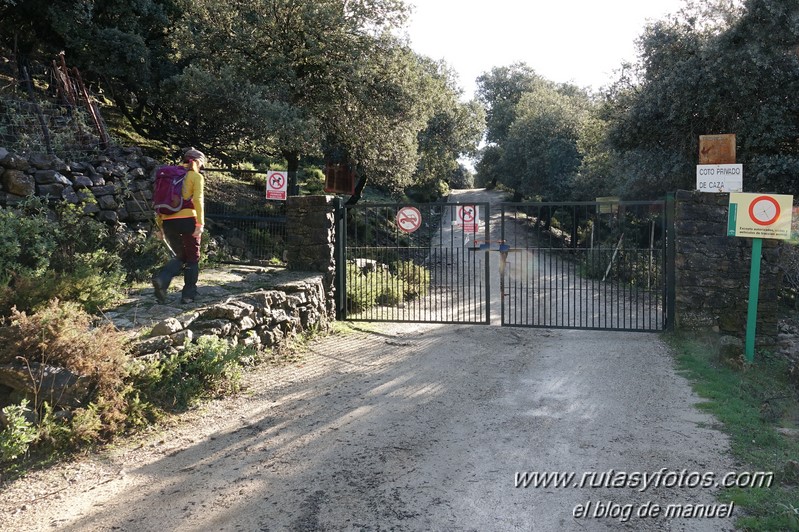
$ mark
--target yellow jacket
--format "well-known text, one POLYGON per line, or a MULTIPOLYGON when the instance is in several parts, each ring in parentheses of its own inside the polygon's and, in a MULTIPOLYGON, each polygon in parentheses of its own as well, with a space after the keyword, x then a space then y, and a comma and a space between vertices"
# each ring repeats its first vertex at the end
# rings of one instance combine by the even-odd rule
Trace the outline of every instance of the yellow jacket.
POLYGON ((182 195, 184 200, 191 199, 195 208, 185 208, 173 214, 165 215, 158 213, 156 215, 156 225, 161 228, 164 220, 183 218, 195 218, 195 225, 200 226, 204 226, 204 175, 189 169, 183 184, 182 195))

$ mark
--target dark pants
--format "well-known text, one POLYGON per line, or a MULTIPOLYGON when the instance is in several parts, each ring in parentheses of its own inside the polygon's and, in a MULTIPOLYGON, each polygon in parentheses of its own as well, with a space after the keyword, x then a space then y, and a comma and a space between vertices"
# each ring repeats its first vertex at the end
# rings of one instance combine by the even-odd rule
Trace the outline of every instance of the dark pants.
POLYGON ((198 264, 200 257, 200 237, 194 237, 195 223, 195 218, 179 218, 181 219, 164 220, 163 225, 163 233, 169 246, 176 255, 166 263, 156 276, 165 292, 172 279, 183 271, 184 281, 182 292, 182 299, 192 299, 196 297, 199 268, 198 264))

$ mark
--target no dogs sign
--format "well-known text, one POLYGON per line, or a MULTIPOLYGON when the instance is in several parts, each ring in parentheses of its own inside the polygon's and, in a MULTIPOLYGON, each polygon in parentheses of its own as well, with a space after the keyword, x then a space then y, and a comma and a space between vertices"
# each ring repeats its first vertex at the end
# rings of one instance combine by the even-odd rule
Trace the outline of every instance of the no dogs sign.
POLYGON ((287 173, 282 171, 270 171, 267 173, 266 188, 266 200, 286 200, 287 196, 287 186, 288 184, 287 173))

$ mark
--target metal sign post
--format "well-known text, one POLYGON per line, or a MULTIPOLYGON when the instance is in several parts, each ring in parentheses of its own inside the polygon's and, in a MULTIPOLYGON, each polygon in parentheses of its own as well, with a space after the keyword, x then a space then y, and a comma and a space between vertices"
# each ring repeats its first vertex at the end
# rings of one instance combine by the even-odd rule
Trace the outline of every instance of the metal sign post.
POLYGON ((747 320, 745 346, 745 355, 747 362, 753 362, 754 358, 755 340, 757 320, 757 310, 759 294, 760 269, 761 265, 762 245, 762 238, 754 238, 752 242, 752 251, 749 288, 749 299, 747 313, 747 320))

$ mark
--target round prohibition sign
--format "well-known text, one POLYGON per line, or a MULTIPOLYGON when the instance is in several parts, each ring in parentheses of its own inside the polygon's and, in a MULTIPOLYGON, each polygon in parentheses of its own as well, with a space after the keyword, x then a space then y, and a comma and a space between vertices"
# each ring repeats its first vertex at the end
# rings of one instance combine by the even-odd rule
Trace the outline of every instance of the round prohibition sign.
POLYGON ((278 190, 283 188, 286 182, 284 175, 279 173, 274 173, 270 178, 270 184, 272 188, 278 190))
POLYGON ((406 233, 412 233, 420 227, 422 218, 420 212, 417 208, 410 206, 404 206, 397 212, 396 219, 397 225, 400 230, 406 233))
POLYGON ((781 211, 779 203, 772 197, 763 195, 756 198, 750 203, 749 210, 750 219, 755 223, 762 226, 766 226, 774 224, 778 220, 781 211))
POLYGON ((474 206, 468 205, 459 207, 458 212, 458 218, 464 223, 474 223, 476 216, 476 207, 474 206))

